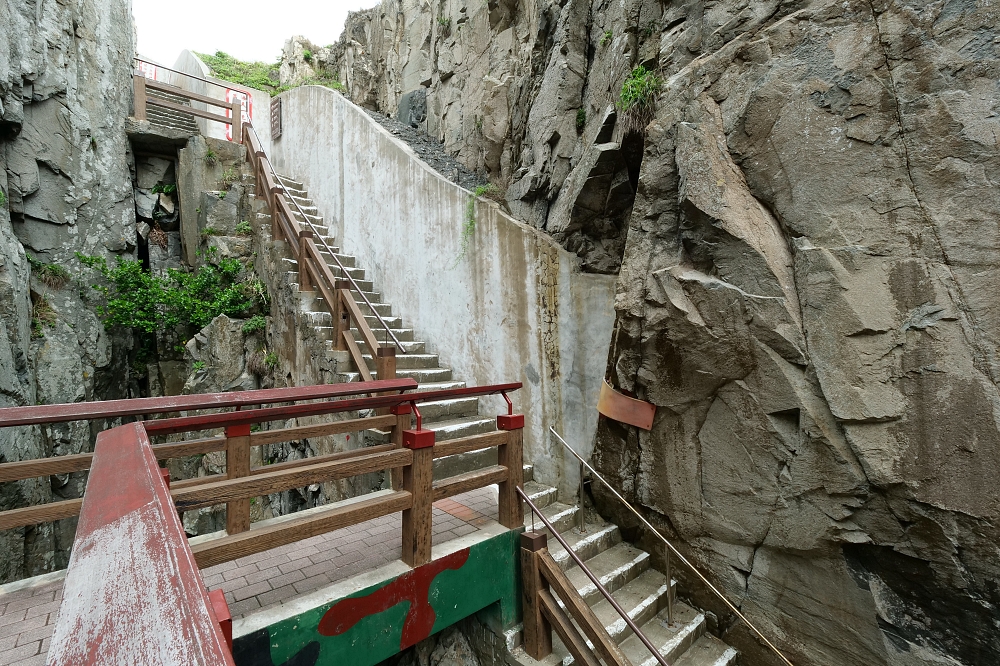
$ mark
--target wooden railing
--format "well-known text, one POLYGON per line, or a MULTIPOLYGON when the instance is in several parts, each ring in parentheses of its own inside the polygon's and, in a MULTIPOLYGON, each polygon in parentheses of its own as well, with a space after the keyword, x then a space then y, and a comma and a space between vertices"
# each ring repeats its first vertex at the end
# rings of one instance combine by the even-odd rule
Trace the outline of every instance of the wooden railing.
MULTIPOLYGON (((345 399, 143 421, 143 432, 150 436, 223 428, 225 435, 151 446, 152 455, 159 460, 218 451, 226 452, 226 473, 173 482, 170 492, 179 511, 226 504, 226 536, 202 542, 192 549, 199 566, 209 566, 398 511, 403 511, 403 560, 414 567, 430 560, 431 505, 434 501, 493 484, 500 484, 499 523, 512 529, 523 522, 517 488, 522 485, 522 415, 498 415, 499 431, 435 444, 433 431, 423 429, 418 404, 424 402, 464 396, 502 394, 519 389, 520 383, 403 394, 397 392, 417 388, 412 378, 312 387, 62 405, 0 409, 0 427, 37 423, 158 413, 229 406, 246 406, 334 397, 345 399), (296 488, 381 471, 392 473, 392 492, 250 531, 250 499, 296 488), (389 431, 388 444, 252 468, 250 449, 269 444, 364 430, 389 431), (444 479, 433 479, 432 465, 434 458, 497 446, 499 465, 444 479), (251 432, 251 425, 299 417, 350 412, 375 409, 377 415, 318 424, 251 432), (412 416, 416 415, 416 429, 410 429, 412 416), (346 397, 371 394, 375 397, 346 397)), ((68 456, 0 464, 0 479, 10 481, 90 469, 95 454, 68 456)), ((74 499, 0 512, 0 530, 77 516, 84 500, 74 499)))
POLYGON ((225 124, 232 125, 232 136, 234 141, 243 135, 242 122, 242 101, 238 98, 230 102, 190 92, 179 87, 148 79, 138 71, 133 74, 134 100, 133 117, 137 120, 147 120, 147 106, 152 105, 225 124), (156 90, 208 105, 231 110, 231 117, 169 101, 160 97, 148 94, 147 90, 156 90))
POLYGON ((285 241, 298 266, 298 282, 300 291, 318 291, 333 320, 335 349, 348 351, 363 381, 371 381, 372 377, 362 351, 350 331, 352 322, 358 329, 362 343, 374 360, 376 373, 379 379, 396 377, 395 350, 405 351, 384 320, 328 244, 321 239, 324 249, 341 270, 342 278, 335 277, 326 259, 317 246, 315 230, 305 213, 288 194, 284 185, 280 182, 261 145, 259 138, 251 125, 244 129, 243 142, 253 168, 258 196, 262 195, 267 203, 271 218, 272 240, 285 241), (379 344, 354 296, 356 291, 395 344, 391 346, 379 344), (298 223, 293 207, 302 216, 303 224, 298 223))
POLYGON ((142 424, 133 423, 99 433, 92 468, 63 588, 62 599, 45 663, 54 665, 149 664, 188 664, 204 666, 233 666, 231 616, 220 590, 208 594, 142 424))

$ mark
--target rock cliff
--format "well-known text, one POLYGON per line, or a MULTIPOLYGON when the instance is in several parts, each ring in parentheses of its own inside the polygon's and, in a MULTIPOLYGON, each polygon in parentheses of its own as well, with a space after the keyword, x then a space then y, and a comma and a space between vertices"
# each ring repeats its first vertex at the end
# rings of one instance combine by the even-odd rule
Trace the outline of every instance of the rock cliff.
MULTIPOLYGON (((602 422, 594 451, 598 467, 669 533, 797 664, 999 664, 1000 542, 1000 437, 998 265, 999 261, 1000 12, 988 2, 772 1, 604 1, 445 3, 385 0, 380 6, 352 15, 338 44, 313 51, 313 66, 335 70, 354 101, 426 130, 469 167, 482 170, 504 188, 509 210, 576 249, 588 270, 618 271, 617 324, 607 372, 612 384, 659 406, 651 433, 602 422), (627 132, 615 106, 623 81, 638 64, 653 69, 663 81, 652 120, 641 133, 627 132)), ((706 595, 696 601, 717 612, 718 630, 747 663, 775 663, 744 628, 706 595)), ((616 513, 615 505, 597 492, 602 511, 616 513)))
MULTIPOLYGON (((6 406, 125 397, 128 391, 127 349, 131 342, 128 336, 107 334, 94 312, 91 292, 79 279, 81 267, 73 258, 76 251, 108 257, 135 253, 136 233, 127 141, 123 124, 131 106, 131 61, 134 51, 130 5, 125 1, 59 3, 3 0, 0 4, 4 24, 0 37, 0 305, 0 405, 6 406)), ((75 519, 50 525, 0 532, 0 582, 64 567, 75 528, 75 519)), ((71 423, 42 428, 0 429, 0 460, 9 461, 92 450, 94 434, 86 423, 71 423)), ((80 496, 85 478, 82 473, 2 485, 0 509, 80 496)))

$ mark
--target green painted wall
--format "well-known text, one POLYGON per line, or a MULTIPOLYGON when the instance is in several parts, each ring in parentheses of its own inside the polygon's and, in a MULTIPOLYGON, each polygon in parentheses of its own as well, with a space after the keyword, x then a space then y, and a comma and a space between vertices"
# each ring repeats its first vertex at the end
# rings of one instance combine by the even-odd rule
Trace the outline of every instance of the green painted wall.
MULTIPOLYGON (((493 604, 499 604, 494 615, 501 631, 520 622, 520 585, 518 551, 519 531, 511 530, 469 547, 467 559, 458 568, 442 570, 434 576, 433 569, 421 572, 422 567, 344 598, 357 601, 348 602, 338 599, 266 627, 269 655, 265 653, 263 631, 236 639, 233 652, 238 666, 312 665, 371 666, 399 652, 411 602, 403 597, 420 587, 411 583, 423 574, 433 575, 426 595, 434 616, 422 615, 424 622, 416 637, 411 626, 410 638, 421 638, 439 631, 493 604), (345 604, 362 607, 374 599, 381 599, 382 611, 366 615, 340 635, 323 635, 320 631, 322 621, 328 610, 339 603, 339 607, 323 625, 324 633, 330 633, 329 624, 351 614, 343 612, 345 604), (427 632, 432 616, 434 625, 427 632)), ((433 561, 425 567, 436 567, 433 561)))

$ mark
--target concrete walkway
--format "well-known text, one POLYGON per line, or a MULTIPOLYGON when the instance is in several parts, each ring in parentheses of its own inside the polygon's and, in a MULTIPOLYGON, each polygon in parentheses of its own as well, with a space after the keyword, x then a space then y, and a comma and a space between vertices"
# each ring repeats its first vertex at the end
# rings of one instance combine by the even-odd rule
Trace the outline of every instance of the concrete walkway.
MULTIPOLYGON (((399 559, 401 551, 401 514, 395 514, 205 569, 201 573, 208 589, 223 589, 234 619, 279 605, 291 599, 399 559)), ((0 586, 0 666, 43 664, 62 597, 64 572, 56 572, 0 586)), ((436 502, 433 511, 433 544, 437 545, 476 531, 497 520, 497 493, 495 485, 436 502)))

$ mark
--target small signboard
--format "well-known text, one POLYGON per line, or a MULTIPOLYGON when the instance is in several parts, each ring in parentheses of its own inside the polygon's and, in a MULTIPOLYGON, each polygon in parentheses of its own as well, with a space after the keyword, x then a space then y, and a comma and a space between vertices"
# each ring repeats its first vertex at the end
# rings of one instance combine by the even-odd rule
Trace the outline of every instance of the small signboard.
POLYGON ((271 132, 271 140, 276 139, 280 137, 282 132, 281 97, 276 97, 271 100, 270 114, 271 132))
POLYGON ((144 77, 155 81, 157 78, 158 69, 156 65, 145 61, 139 61, 138 66, 138 70, 142 73, 144 77))
MULTIPOLYGON (((226 88, 226 101, 230 103, 240 100, 242 108, 242 122, 245 124, 252 120, 252 97, 246 92, 226 88)), ((232 125, 226 125, 226 139, 232 142, 232 125)), ((226 108, 226 118, 231 117, 232 113, 232 108, 226 108)))

